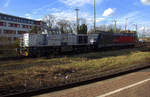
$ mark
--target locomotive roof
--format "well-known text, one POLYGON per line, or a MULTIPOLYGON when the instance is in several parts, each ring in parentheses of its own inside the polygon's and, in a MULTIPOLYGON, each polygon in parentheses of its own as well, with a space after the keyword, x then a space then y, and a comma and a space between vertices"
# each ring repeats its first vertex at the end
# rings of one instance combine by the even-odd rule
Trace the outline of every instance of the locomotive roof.
POLYGON ((119 33, 107 32, 102 32, 102 30, 99 34, 111 35, 116 36, 135 36, 137 34, 135 33, 119 33))

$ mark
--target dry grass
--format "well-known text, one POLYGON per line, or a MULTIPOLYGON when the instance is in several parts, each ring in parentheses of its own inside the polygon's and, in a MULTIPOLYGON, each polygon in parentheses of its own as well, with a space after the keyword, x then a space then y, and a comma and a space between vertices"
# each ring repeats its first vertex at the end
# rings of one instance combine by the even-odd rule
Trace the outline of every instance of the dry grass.
MULTIPOLYGON (((146 63, 150 63, 149 58, 150 60, 150 53, 148 48, 142 48, 140 49, 125 49, 118 51, 110 51, 104 52, 106 51, 100 52, 92 53, 76 55, 68 57, 67 56, 65 57, 49 59, 43 58, 25 59, 14 61, 1 61, 0 64, 0 92, 3 92, 7 90, 14 89, 18 90, 25 89, 38 89, 38 88, 51 86, 52 84, 56 84, 60 82, 61 81, 65 80, 66 77, 70 78, 70 79, 92 74, 97 72, 110 70, 116 68, 122 68, 126 67, 130 65, 141 65, 146 63)), ((6 91, 9 92, 11 91, 6 91)))
POLYGON ((0 49, 0 59, 5 58, 12 57, 16 57, 17 55, 17 51, 16 53, 15 49, 8 50, 4 50, 0 49))

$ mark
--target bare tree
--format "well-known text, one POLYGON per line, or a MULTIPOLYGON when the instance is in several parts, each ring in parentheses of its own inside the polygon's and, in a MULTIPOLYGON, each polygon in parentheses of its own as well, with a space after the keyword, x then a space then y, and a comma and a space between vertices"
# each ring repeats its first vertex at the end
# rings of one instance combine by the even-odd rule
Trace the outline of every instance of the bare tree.
MULTIPOLYGON (((67 20, 63 19, 59 19, 53 15, 50 14, 46 16, 43 18, 43 20, 46 24, 45 30, 46 28, 47 33, 72 33, 76 31, 76 26, 74 22, 71 22, 67 20)), ((85 24, 86 26, 86 19, 82 18, 80 19, 79 20, 79 24, 81 25, 85 24)))
POLYGON ((104 24, 102 25, 101 25, 98 27, 96 27, 97 30, 102 31, 106 31, 107 30, 107 26, 104 24))
POLYGON ((53 15, 49 14, 49 15, 43 17, 43 20, 46 24, 48 28, 52 29, 56 24, 56 17, 53 15))
POLYGON ((82 25, 83 24, 87 24, 86 21, 86 19, 82 18, 79 19, 79 24, 82 25))
POLYGON ((36 26, 32 27, 32 29, 28 32, 31 33, 40 33, 40 31, 39 31, 37 26, 36 26))
POLYGON ((60 28, 61 33, 72 33, 73 31, 72 25, 71 22, 70 22, 66 20, 61 19, 61 21, 60 19, 57 23, 59 30, 60 28))
POLYGON ((96 32, 94 32, 94 29, 90 29, 88 33, 98 33, 102 31, 103 32, 110 32, 117 33, 121 33, 122 29, 121 30, 121 25, 119 25, 116 27, 116 31, 114 25, 112 24, 107 25, 103 24, 104 25, 101 25, 97 27, 96 28, 96 32))
POLYGON ((106 29, 108 30, 105 31, 110 32, 114 32, 114 25, 112 24, 108 25, 107 25, 106 29))

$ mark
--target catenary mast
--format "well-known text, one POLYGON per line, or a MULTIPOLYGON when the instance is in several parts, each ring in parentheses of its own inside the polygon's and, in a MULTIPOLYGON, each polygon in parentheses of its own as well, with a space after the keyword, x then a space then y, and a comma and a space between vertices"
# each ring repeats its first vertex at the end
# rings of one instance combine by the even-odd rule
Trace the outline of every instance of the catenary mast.
POLYGON ((94 0, 94 31, 96 34, 96 1, 94 0))

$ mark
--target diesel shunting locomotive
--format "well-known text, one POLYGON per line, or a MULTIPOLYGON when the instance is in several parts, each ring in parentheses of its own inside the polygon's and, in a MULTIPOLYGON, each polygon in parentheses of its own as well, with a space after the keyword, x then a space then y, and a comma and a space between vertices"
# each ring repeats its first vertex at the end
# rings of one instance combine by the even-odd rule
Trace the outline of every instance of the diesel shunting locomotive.
POLYGON ((17 49, 18 53, 18 54, 26 56, 42 56, 49 55, 53 53, 70 52, 88 51, 91 50, 97 50, 104 47, 110 47, 129 46, 135 46, 137 42, 137 35, 134 33, 120 33, 104 32, 100 32, 96 34, 30 34, 28 33, 23 35, 23 36, 20 42, 20 47, 17 49))

